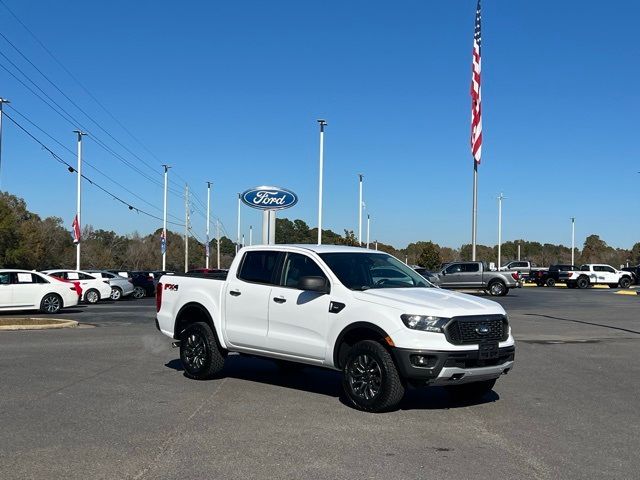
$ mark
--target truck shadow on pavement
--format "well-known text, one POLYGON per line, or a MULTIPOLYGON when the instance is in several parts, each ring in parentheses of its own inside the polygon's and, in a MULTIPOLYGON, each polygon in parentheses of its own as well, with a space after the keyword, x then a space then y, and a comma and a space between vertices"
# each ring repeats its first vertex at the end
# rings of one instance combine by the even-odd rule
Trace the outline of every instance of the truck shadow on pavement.
MULTIPOLYGON (((223 378, 232 378, 297 390, 338 398, 345 405, 351 407, 351 403, 344 395, 342 387, 342 374, 336 371, 318 367, 286 363, 284 367, 271 360, 243 355, 229 355, 225 362, 225 367, 218 377, 223 378)), ((470 400, 459 399, 454 397, 443 387, 435 387, 417 388, 407 387, 404 399, 399 406, 398 410, 436 410, 469 407, 498 401, 500 397, 495 391, 491 391, 483 397, 470 400)), ((177 358, 166 363, 165 366, 180 372, 184 371, 181 360, 177 358)))

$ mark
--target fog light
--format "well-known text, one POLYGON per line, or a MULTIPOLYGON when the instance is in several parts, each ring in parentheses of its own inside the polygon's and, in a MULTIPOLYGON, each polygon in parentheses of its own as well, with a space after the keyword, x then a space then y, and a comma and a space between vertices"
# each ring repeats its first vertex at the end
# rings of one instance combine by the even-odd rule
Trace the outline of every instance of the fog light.
POLYGON ((434 366, 436 362, 436 357, 427 355, 411 355, 410 359, 411 363, 414 367, 423 368, 429 368, 434 366))

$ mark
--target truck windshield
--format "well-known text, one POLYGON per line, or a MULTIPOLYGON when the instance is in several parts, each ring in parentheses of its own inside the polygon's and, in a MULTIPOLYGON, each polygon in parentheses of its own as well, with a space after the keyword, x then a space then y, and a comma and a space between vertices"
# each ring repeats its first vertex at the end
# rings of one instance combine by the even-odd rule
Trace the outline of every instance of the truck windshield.
POLYGON ((434 286, 422 276, 395 258, 385 253, 324 253, 319 255, 338 278, 343 285, 352 290, 363 290, 379 288, 425 288, 434 286))

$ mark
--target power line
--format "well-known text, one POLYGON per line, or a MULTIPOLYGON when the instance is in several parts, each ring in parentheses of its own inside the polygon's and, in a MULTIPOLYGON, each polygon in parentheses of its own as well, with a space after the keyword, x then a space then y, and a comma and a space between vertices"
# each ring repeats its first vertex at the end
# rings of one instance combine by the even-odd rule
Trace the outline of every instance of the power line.
MULTIPOLYGON (((67 166, 70 172, 76 171, 76 168, 70 164, 48 147, 11 116, 5 112, 4 116, 8 119, 33 140, 37 143, 53 157, 58 162, 67 166)), ((158 220, 162 220, 162 218, 134 206, 113 193, 83 174, 82 173, 82 178, 111 197, 129 208, 129 210, 134 210, 138 213, 141 213, 147 216, 158 220)), ((177 222, 167 222, 179 226, 185 226, 177 222)))

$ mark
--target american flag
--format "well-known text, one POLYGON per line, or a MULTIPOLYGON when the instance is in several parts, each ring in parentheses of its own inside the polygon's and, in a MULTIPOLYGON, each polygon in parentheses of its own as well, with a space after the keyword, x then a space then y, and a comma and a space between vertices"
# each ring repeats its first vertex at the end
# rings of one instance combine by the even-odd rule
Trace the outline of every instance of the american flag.
POLYGON ((74 236, 73 243, 76 244, 80 243, 81 238, 81 232, 77 214, 76 215, 72 223, 73 235, 74 236))
POLYGON ((470 140, 472 153, 476 165, 481 164, 482 138, 481 96, 481 7, 480 0, 478 0, 475 21, 472 68, 472 78, 470 92, 472 101, 471 104, 471 136, 470 140))

